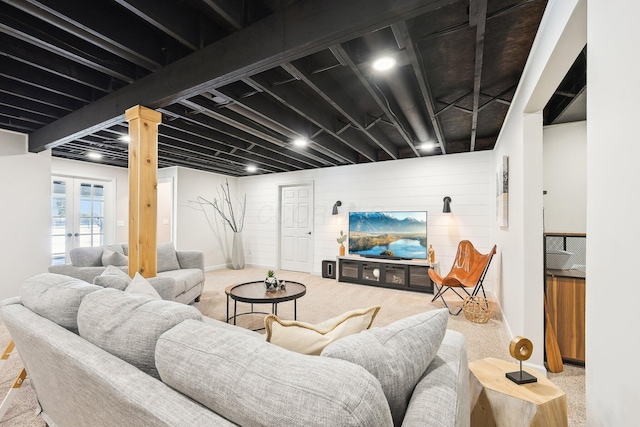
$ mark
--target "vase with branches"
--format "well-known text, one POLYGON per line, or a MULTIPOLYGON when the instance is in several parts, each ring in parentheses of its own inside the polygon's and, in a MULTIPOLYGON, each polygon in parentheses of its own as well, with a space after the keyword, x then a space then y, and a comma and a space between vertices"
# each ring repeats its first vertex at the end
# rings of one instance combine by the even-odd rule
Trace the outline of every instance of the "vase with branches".
POLYGON ((336 239, 338 244, 340 244, 339 251, 340 256, 344 256, 345 254, 345 248, 344 244, 343 244, 347 237, 348 236, 344 234, 342 230, 340 232, 340 236, 336 239))
POLYGON ((246 210, 246 193, 243 199, 238 201, 240 215, 236 217, 232 201, 228 180, 224 183, 220 185, 222 192, 218 191, 218 198, 215 198, 211 201, 201 196, 197 196, 197 202, 201 205, 211 205, 224 222, 226 222, 233 232, 233 244, 231 258, 232 267, 235 269, 244 269, 244 253, 241 233, 243 229, 246 210))

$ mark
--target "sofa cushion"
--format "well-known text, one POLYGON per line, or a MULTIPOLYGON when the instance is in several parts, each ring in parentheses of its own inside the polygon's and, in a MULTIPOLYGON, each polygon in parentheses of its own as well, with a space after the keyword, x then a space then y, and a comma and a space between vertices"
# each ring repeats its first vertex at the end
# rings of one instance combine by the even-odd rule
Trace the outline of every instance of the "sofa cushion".
POLYGON ((173 288, 174 298, 179 295, 184 293, 204 281, 204 276, 202 270, 198 269, 180 269, 176 270, 172 270, 159 272, 157 277, 170 278, 176 280, 173 288))
POLYGON ((159 300, 163 299, 153 287, 140 273, 136 272, 134 277, 124 291, 131 293, 143 295, 146 295, 154 299, 159 300))
POLYGON ((27 279, 21 286, 21 299, 23 305, 38 314, 73 332, 78 333, 77 315, 80 304, 85 296, 102 288, 75 278, 63 275, 51 273, 43 273, 27 279))
POLYGON ((159 338, 156 350, 156 364, 163 382, 233 422, 243 426, 390 426, 392 422, 389 408, 379 383, 373 376, 359 366, 338 360, 302 355, 240 333, 199 322, 187 320, 166 332, 159 338))
POLYGON ((277 316, 272 314, 265 317, 266 341, 302 354, 319 355, 328 344, 344 337, 361 331, 370 328, 381 306, 374 306, 366 309, 351 310, 337 317, 325 321, 316 325, 304 322, 287 320, 282 320, 277 316))
POLYGON ((137 367, 143 371, 159 379, 155 364, 154 353, 158 337, 164 332, 186 319, 193 319, 200 320, 202 316, 196 308, 175 302, 162 300, 154 300, 147 296, 124 292, 113 289, 103 289, 94 293, 93 298, 83 300, 78 313, 78 327, 80 336, 97 346, 137 367))
POLYGON ((74 248, 70 250, 69 255, 72 265, 76 267, 91 267, 102 266, 102 259, 103 247, 81 247, 79 248, 74 248))
POLYGON ((95 277, 93 283, 104 288, 112 288, 120 290, 124 290, 132 280, 127 273, 120 268, 112 265, 108 265, 105 269, 100 276, 95 277))
POLYGON ((322 352, 322 356, 341 359, 357 364, 365 368, 379 380, 389 403, 395 426, 401 425, 413 390, 435 356, 439 348, 445 333, 448 320, 448 309, 438 309, 402 319, 382 328, 374 328, 346 337, 327 346, 322 352))
POLYGON ((103 266, 107 266, 111 265, 116 266, 128 266, 128 257, 120 252, 116 252, 104 247, 101 260, 103 266))
POLYGON ((162 272, 172 270, 176 270, 180 269, 180 265, 177 256, 173 243, 169 242, 170 243, 162 243, 157 246, 157 272, 162 272))

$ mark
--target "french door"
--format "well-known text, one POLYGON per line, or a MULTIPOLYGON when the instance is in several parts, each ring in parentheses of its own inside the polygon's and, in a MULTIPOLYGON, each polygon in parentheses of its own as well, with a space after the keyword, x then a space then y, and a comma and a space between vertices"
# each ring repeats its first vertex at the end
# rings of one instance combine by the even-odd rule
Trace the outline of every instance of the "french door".
POLYGON ((312 263, 313 241, 312 237, 313 219, 313 184, 281 187, 281 221, 280 254, 281 269, 312 273, 312 263))
POLYGON ((69 251, 76 247, 102 246, 105 241, 106 220, 112 221, 108 214, 110 210, 106 207, 111 203, 112 181, 107 181, 61 176, 52 176, 51 224, 52 264, 62 264, 69 261, 69 251))

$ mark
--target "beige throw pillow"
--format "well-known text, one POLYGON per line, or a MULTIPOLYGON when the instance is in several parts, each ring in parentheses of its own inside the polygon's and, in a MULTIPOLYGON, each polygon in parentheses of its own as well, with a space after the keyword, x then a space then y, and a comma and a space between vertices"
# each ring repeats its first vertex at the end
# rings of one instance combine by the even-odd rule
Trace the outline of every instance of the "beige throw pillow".
POLYGON ((265 319, 266 341, 272 343, 289 350, 308 355, 319 355, 327 345, 341 338, 370 328, 381 306, 373 306, 368 308, 349 311, 339 316, 315 325, 299 321, 281 320, 275 315, 268 315, 265 319))

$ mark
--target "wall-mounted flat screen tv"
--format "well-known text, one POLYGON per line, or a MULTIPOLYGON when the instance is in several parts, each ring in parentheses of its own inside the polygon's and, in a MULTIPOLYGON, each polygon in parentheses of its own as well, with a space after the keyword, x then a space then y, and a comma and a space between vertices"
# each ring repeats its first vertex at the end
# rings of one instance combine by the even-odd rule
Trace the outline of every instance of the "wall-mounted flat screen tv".
POLYGON ((398 259, 427 259, 427 211, 379 211, 377 212, 349 212, 349 254, 370 257, 398 259))

